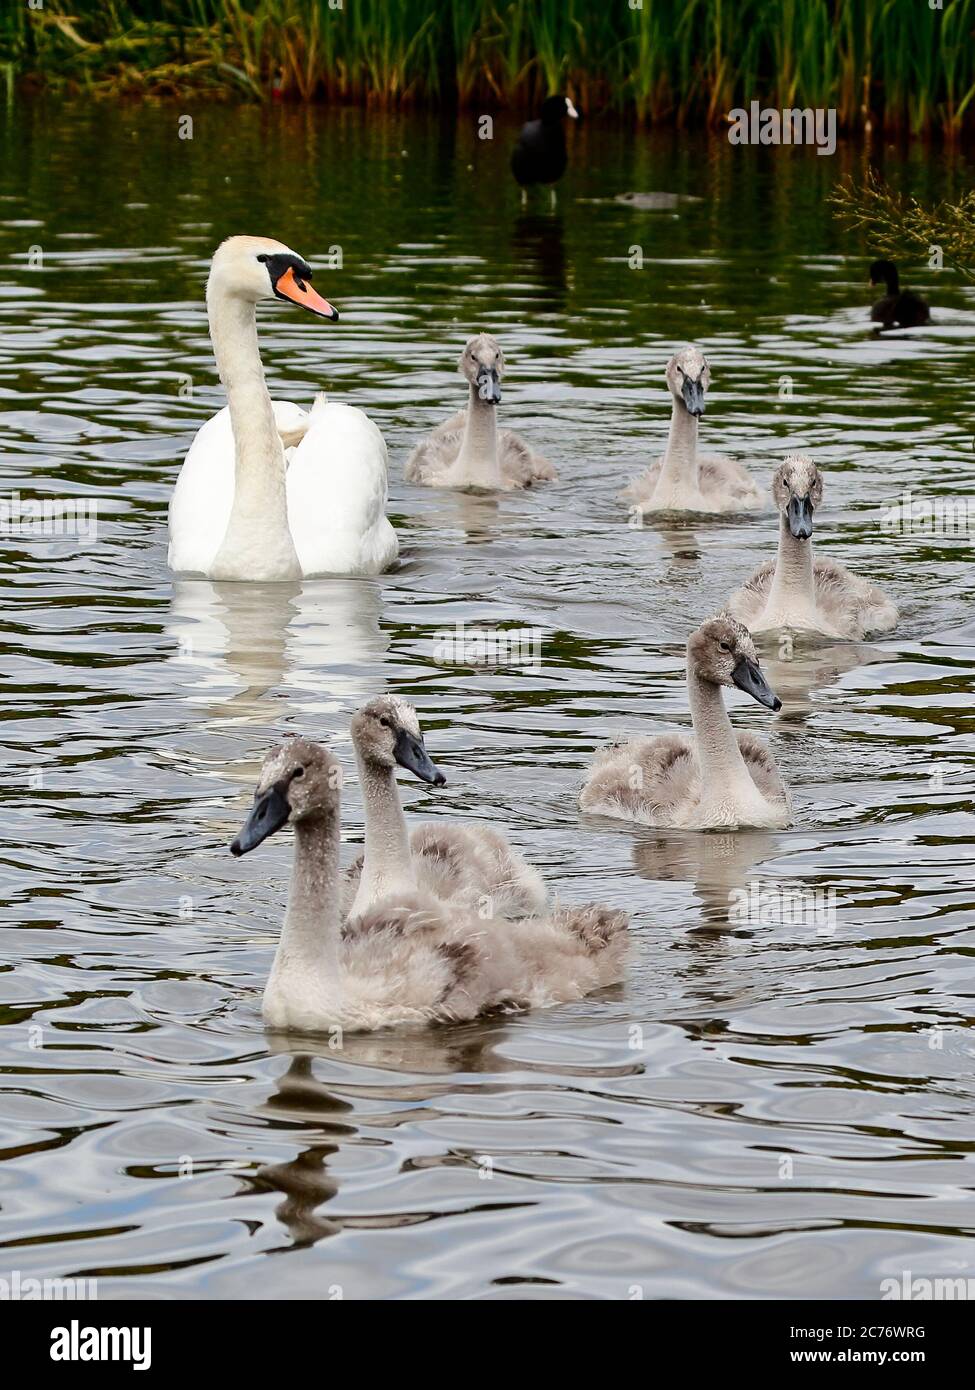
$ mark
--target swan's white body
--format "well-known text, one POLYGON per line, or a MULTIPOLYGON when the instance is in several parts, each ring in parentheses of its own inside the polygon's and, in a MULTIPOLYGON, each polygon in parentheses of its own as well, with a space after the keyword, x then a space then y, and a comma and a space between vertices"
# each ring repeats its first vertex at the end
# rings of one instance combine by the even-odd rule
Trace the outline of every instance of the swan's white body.
POLYGON ((270 296, 267 272, 254 256, 257 248, 275 247, 274 256, 294 256, 279 244, 251 238, 232 238, 217 250, 207 288, 208 313, 215 357, 230 403, 197 431, 176 483, 169 510, 169 565, 174 572, 227 580, 285 580, 328 575, 375 575, 395 561, 399 546, 387 515, 387 450, 379 429, 361 410, 318 397, 309 413, 290 402, 272 402, 266 387, 257 339, 255 308, 257 299, 270 296))
MULTIPOLYGON (((300 442, 285 450, 287 521, 302 577, 333 575, 375 575, 387 569, 399 553, 395 532, 387 517, 387 451, 380 430, 360 409, 318 398, 309 413, 292 402, 272 401, 275 425, 283 441, 300 432, 300 442)), ((225 407, 202 426, 190 446, 170 503, 169 568, 180 574, 210 575, 231 517, 235 493, 234 439, 229 407, 225 407)), ((242 547, 237 556, 245 574, 261 563, 264 547, 261 543, 253 555, 242 547)))

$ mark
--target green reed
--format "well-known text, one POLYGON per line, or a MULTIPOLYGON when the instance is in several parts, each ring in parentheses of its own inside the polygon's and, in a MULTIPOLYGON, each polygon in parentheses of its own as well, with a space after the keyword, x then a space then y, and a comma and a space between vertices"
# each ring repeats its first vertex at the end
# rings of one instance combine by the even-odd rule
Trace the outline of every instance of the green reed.
POLYGON ((453 104, 469 107, 530 106, 549 90, 565 89, 588 111, 614 110, 642 122, 721 123, 730 108, 757 99, 765 106, 835 106, 841 126, 958 134, 975 121, 975 0, 944 0, 944 9, 931 9, 926 0, 340 0, 271 0, 46 0, 39 11, 18 0, 0 13, 0 61, 22 85, 85 88, 102 93, 207 91, 253 98, 361 102, 387 106, 453 104))

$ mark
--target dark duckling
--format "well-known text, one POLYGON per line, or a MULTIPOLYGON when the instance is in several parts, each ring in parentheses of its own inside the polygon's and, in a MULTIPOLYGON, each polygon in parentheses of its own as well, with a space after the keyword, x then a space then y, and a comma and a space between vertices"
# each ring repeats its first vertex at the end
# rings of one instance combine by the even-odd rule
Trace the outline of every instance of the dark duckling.
POLYGON ((886 284, 887 294, 875 303, 871 310, 871 320, 881 323, 883 328, 920 326, 930 323, 929 306, 923 298, 909 290, 900 291, 898 270, 890 260, 876 260, 870 268, 870 285, 886 284))

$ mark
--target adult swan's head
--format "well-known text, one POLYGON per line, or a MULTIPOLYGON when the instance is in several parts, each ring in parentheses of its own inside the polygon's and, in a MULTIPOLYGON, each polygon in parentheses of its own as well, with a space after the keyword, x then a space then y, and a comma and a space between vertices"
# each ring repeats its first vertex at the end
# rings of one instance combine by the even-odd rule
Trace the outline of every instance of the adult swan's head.
POLYGON ((235 298, 254 305, 262 299, 277 298, 291 301, 328 320, 337 321, 339 316, 333 306, 312 288, 313 271, 305 260, 282 243, 264 237, 234 236, 224 241, 214 254, 207 286, 207 299, 211 306, 216 299, 235 298))

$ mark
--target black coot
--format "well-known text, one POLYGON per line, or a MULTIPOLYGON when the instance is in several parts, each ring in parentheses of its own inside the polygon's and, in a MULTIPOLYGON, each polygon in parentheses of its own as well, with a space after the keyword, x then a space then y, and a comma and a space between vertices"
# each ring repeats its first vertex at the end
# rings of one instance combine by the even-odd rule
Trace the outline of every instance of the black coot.
POLYGON ((523 126, 512 155, 511 166, 515 178, 524 190, 530 185, 553 184, 561 178, 567 166, 567 154, 563 124, 566 116, 576 118, 578 114, 569 98, 559 95, 548 96, 542 105, 539 118, 528 122, 523 126))
POLYGON ((928 304, 922 297, 908 290, 901 291, 899 287, 899 275, 896 267, 890 260, 876 260, 870 268, 870 281, 872 285, 885 284, 888 293, 875 303, 871 310, 871 319, 880 322, 884 328, 920 326, 930 322, 930 313, 928 304))

